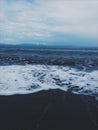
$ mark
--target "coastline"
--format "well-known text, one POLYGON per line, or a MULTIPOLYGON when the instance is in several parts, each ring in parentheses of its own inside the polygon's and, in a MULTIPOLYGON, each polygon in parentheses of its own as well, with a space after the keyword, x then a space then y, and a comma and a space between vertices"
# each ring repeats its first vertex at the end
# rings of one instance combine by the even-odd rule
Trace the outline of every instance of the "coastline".
POLYGON ((53 90, 49 89, 51 90, 37 92, 37 93, 22 95, 2 96, 0 96, 0 129, 3 130, 97 130, 98 128, 98 101, 95 100, 94 97, 89 96, 79 95, 73 94, 69 92, 65 92, 57 89, 53 90))

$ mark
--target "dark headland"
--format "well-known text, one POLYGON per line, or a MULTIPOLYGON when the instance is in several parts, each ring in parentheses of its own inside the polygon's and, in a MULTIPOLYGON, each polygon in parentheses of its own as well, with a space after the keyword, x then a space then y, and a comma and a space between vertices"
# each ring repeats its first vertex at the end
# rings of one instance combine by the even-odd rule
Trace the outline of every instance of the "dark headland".
POLYGON ((2 96, 0 96, 0 130, 98 130, 98 101, 95 100, 94 97, 80 95, 76 95, 69 92, 65 92, 60 90, 49 90, 47 91, 41 91, 37 93, 30 94, 24 95, 2 96))

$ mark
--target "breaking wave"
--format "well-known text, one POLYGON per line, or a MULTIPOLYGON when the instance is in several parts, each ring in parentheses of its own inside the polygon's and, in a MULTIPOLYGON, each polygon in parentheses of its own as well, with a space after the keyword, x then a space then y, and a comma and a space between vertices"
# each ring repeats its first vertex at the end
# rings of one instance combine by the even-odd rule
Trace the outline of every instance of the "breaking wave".
POLYGON ((24 94, 37 92, 41 90, 56 89, 61 89, 65 91, 68 91, 79 94, 92 95, 98 98, 98 70, 89 71, 80 70, 70 67, 58 66, 52 65, 10 65, 8 66, 0 66, 0 95, 7 95, 20 94, 24 94))

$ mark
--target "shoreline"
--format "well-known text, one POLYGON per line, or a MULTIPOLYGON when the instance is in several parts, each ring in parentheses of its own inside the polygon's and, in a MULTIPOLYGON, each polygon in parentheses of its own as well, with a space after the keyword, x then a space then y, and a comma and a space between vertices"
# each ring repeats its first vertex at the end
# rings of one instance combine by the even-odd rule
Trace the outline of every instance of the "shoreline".
POLYGON ((69 92, 65 92, 61 90, 55 89, 57 90, 53 90, 49 89, 51 90, 45 90, 35 93, 32 94, 4 96, 0 96, 0 129, 3 130, 61 130, 88 130, 97 130, 98 128, 98 101, 95 100, 94 97, 82 95, 77 95, 69 92))

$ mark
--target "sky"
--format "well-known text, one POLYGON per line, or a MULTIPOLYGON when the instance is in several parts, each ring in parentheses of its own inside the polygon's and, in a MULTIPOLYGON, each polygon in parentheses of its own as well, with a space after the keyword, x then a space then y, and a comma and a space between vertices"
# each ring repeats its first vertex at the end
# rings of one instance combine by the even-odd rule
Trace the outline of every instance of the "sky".
POLYGON ((53 45, 84 46, 98 46, 98 0, 0 0, 0 43, 5 44, 12 44, 10 45, 17 44, 24 44, 49 45, 53 45))

